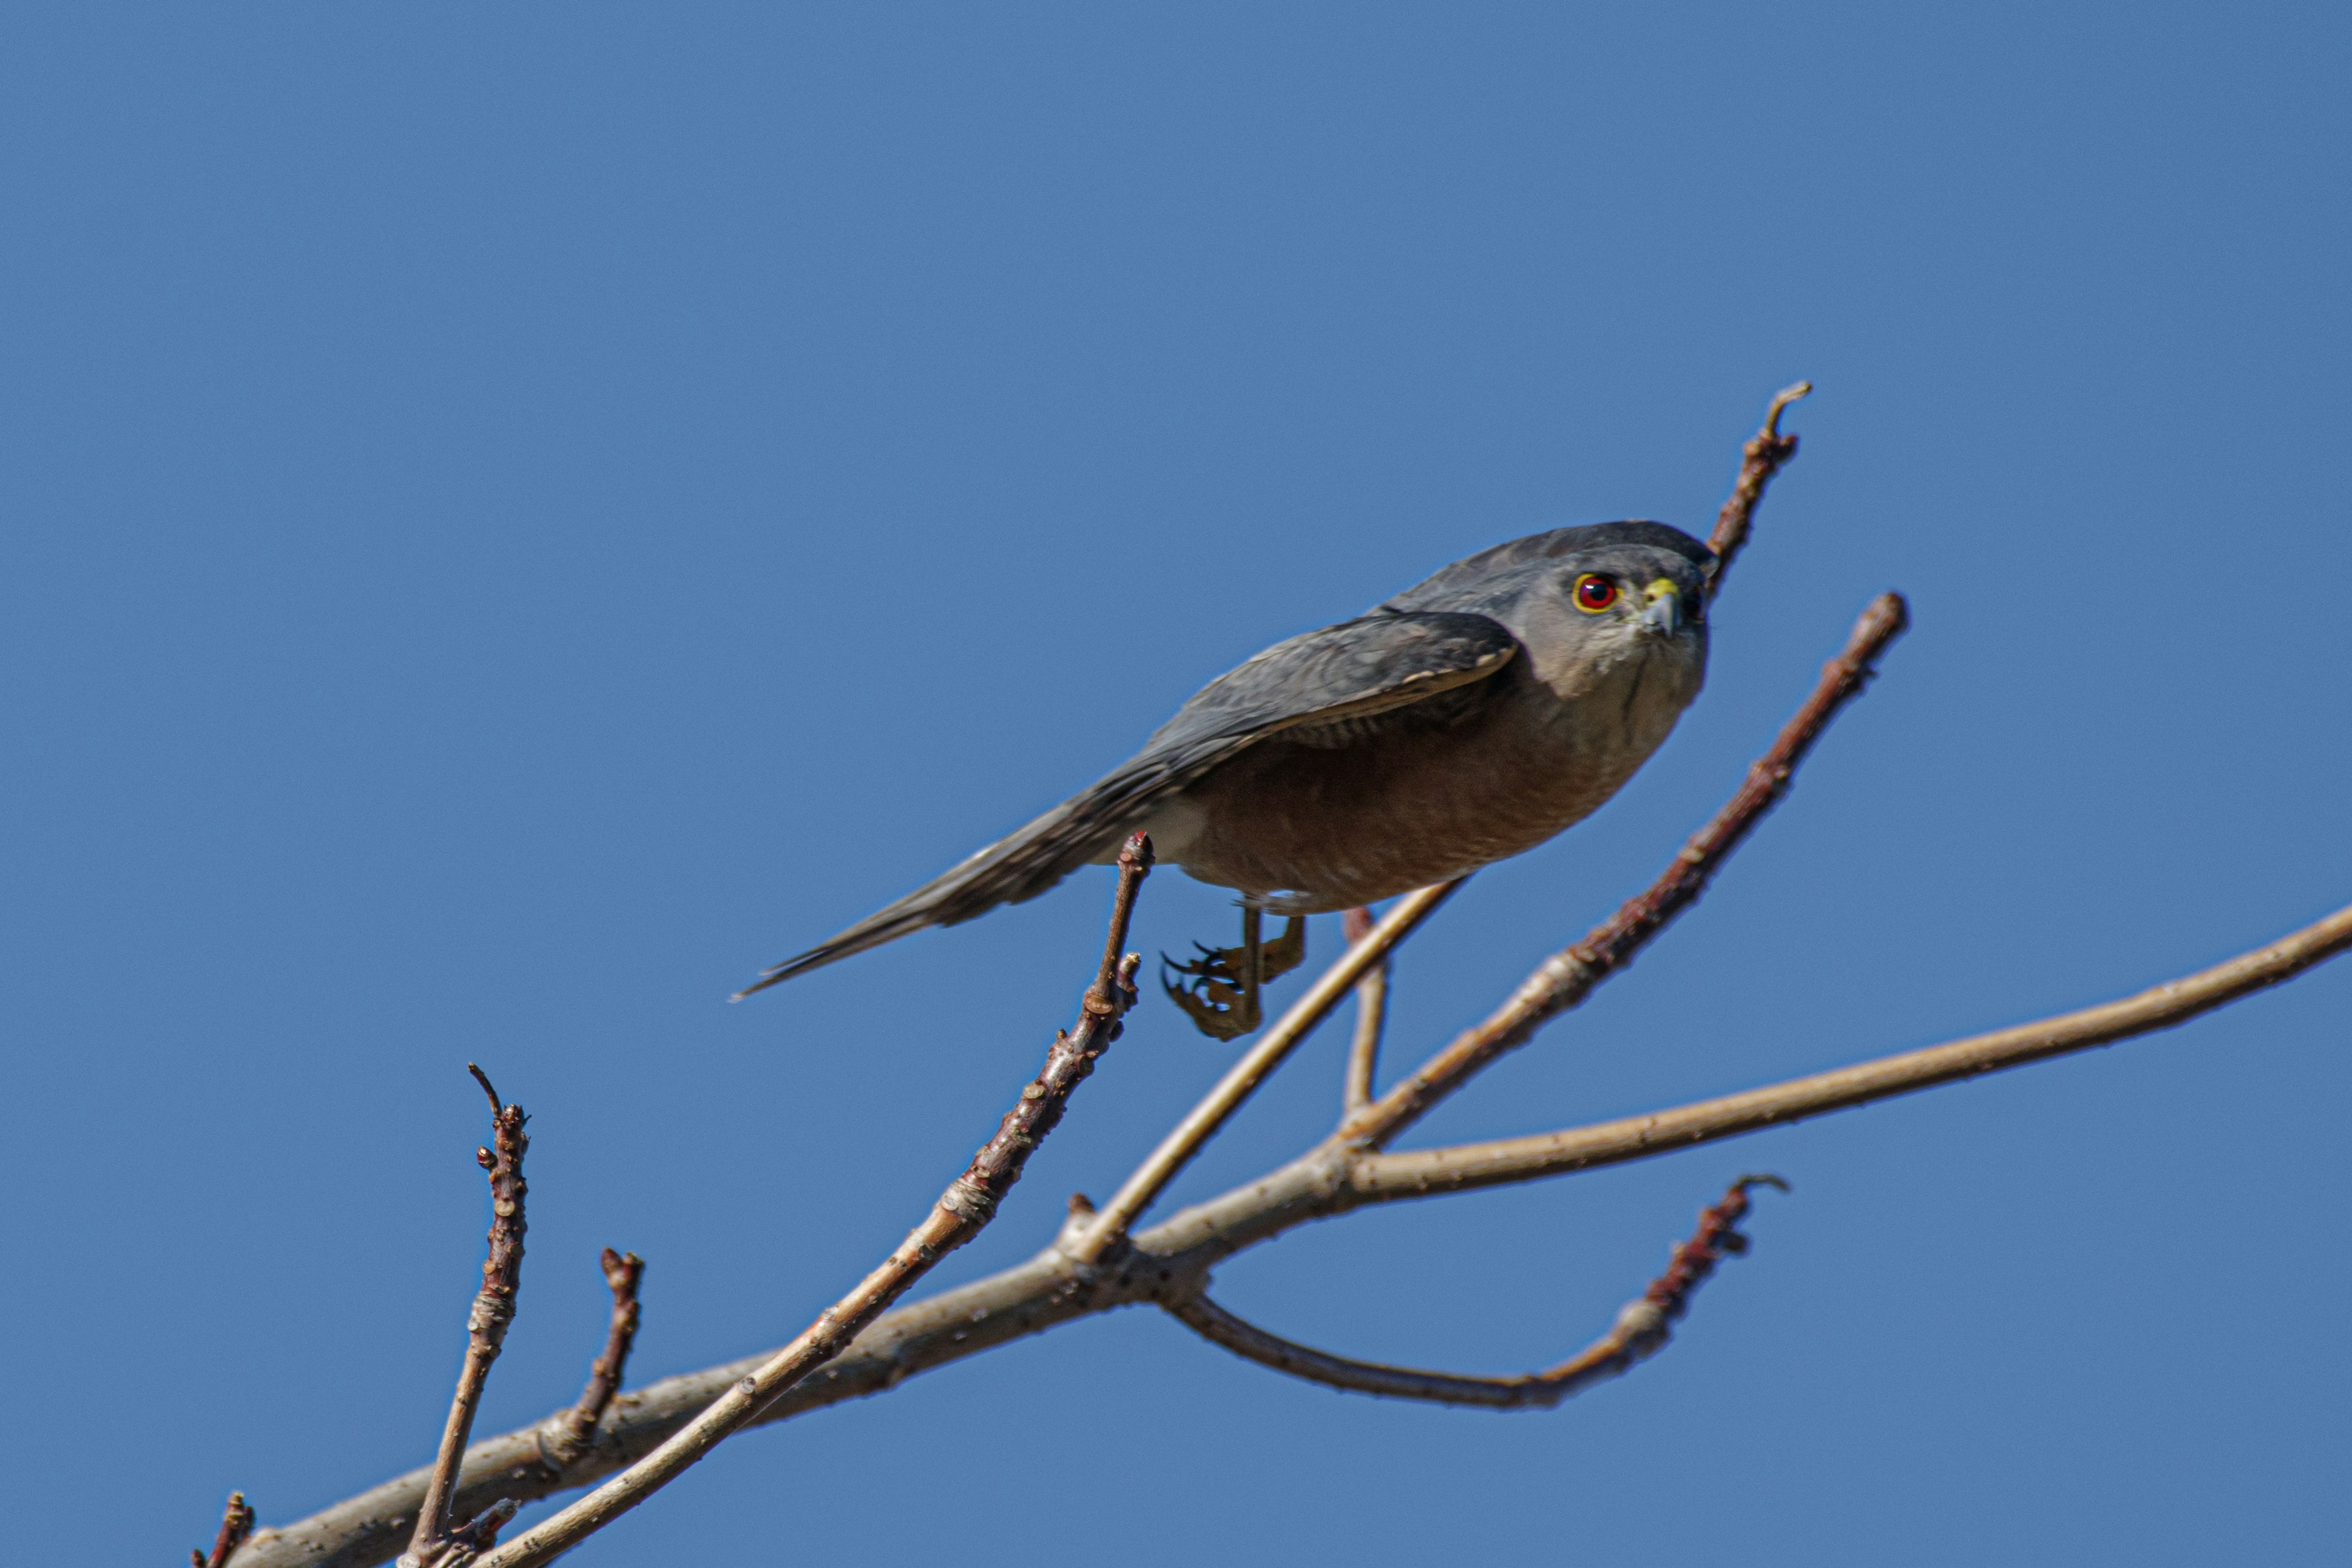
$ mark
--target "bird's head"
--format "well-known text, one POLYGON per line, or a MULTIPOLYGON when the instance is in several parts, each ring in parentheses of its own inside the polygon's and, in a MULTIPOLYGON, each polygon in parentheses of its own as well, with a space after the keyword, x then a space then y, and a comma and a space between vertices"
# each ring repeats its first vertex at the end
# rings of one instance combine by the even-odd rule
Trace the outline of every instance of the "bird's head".
POLYGON ((1567 531, 1528 574, 1510 618, 1543 680, 1559 688, 1582 689, 1631 664, 1648 668, 1662 664, 1684 702, 1696 694, 1706 661, 1707 571, 1713 558, 1703 543, 1669 526, 1654 522, 1620 522, 1567 531))

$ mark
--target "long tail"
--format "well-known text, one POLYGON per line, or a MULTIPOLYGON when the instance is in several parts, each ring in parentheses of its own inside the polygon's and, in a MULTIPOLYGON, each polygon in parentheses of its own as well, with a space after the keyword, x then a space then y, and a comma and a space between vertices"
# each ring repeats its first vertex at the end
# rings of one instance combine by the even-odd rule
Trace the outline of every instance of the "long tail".
POLYGON ((1023 901, 1044 893, 1073 871, 1114 848, 1148 812, 1164 778, 1140 780, 1132 763, 824 943, 765 969, 757 981, 733 995, 732 1001, 928 927, 958 924, 1001 905, 1023 901))

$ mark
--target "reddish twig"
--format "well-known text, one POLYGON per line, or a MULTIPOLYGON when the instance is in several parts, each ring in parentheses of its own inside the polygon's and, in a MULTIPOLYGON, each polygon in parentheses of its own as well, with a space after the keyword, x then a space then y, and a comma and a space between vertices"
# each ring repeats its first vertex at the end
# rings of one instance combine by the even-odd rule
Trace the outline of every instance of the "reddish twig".
MULTIPOLYGON (((1357 1005, 1356 1024, 1343 1082, 1343 1119, 1370 1103, 1372 1098, 1384 1026, 1391 962, 1385 958, 1357 983, 1355 990, 1357 1005)), ((1361 942, 1374 930, 1375 919, 1368 907, 1348 910, 1343 916, 1343 931, 1349 945, 1361 942)))
POLYGON ((511 1510, 494 1521, 497 1506, 459 1528, 452 1517, 462 1459, 481 1395, 516 1310, 526 1225, 522 1162, 529 1146, 525 1113, 518 1104, 502 1104, 489 1079, 475 1063, 467 1068, 486 1093, 493 1112, 493 1145, 477 1149, 477 1161, 488 1174, 493 1215, 481 1286, 469 1313, 467 1350, 441 1442, 403 1568, 453 1568, 487 1545, 511 1510))
POLYGON ((622 1254, 608 1247, 601 1251, 601 1268, 614 1300, 607 1341, 575 1405, 551 1422, 541 1449, 550 1464, 562 1470, 581 1458, 592 1444, 601 1420, 622 1384, 627 1359, 640 1319, 638 1290, 645 1262, 635 1253, 622 1254))
POLYGON ((1810 382, 1800 382, 1781 390, 1772 399, 1761 428, 1744 445, 1742 466, 1707 542, 1716 558, 1709 573, 1709 597, 1719 590, 1721 580, 1748 539, 1754 511, 1772 477, 1793 457, 1799 446, 1798 437, 1780 432, 1779 421, 1786 407, 1811 392, 1810 382))
POLYGON ((1748 1191, 1758 1185, 1787 1186, 1778 1176, 1750 1175, 1735 1182, 1721 1202, 1702 1211, 1696 1234, 1674 1250, 1667 1270, 1620 1312, 1610 1331, 1573 1357, 1543 1372, 1507 1377, 1485 1377, 1423 1371, 1339 1357, 1280 1338, 1246 1322, 1200 1293, 1172 1296, 1160 1303, 1168 1312, 1213 1343, 1273 1370, 1347 1391, 1426 1402, 1505 1410, 1552 1407, 1595 1384, 1621 1374, 1663 1348, 1699 1286, 1725 1257, 1743 1255, 1749 1244, 1737 1227, 1750 1207, 1748 1191))
POLYGON ((482 1558, 481 1568, 521 1568, 548 1562, 646 1499, 735 1431, 753 1421, 764 1407, 845 1349, 857 1334, 948 1253, 970 1240, 986 1226, 1021 1175, 1030 1154, 1060 1121, 1071 1095, 1120 1032, 1122 1016, 1136 999, 1132 981, 1140 955, 1121 953, 1138 890, 1151 865, 1150 841, 1139 832, 1129 838, 1119 855, 1118 889, 1105 951, 1075 1028, 1058 1033, 1043 1068, 962 1174, 886 1261, 796 1339, 728 1391, 653 1452, 594 1491, 482 1558))
POLYGON ((1843 652, 1826 665, 1815 690, 1788 723, 1729 802, 1689 841, 1659 879, 1587 937, 1542 963, 1487 1020, 1461 1035, 1381 1099, 1342 1122, 1339 1136, 1360 1147, 1378 1149, 1500 1055, 1526 1042, 1549 1020, 1579 1004, 1601 983, 1630 963, 1637 952, 1699 897, 1716 871, 1789 789, 1796 769, 1836 713, 1867 685, 1875 660, 1908 623, 1901 595, 1881 595, 1859 618, 1843 652))
POLYGON ((224 1568, 236 1550, 253 1531, 256 1520, 255 1510, 247 1504, 242 1492, 233 1491, 228 1497, 214 1544, 209 1554, 200 1549, 191 1549, 191 1568, 224 1568))

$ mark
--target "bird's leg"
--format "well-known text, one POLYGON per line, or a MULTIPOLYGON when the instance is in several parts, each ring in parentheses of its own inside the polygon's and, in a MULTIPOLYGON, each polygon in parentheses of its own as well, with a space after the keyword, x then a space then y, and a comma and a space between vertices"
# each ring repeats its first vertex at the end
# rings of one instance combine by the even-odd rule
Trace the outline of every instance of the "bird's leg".
POLYGON ((1196 943, 1200 957, 1181 963, 1163 958, 1163 968, 1187 978, 1172 984, 1163 972, 1162 987, 1202 1033, 1221 1040, 1233 1040, 1255 1030, 1263 1022, 1262 992, 1264 984, 1298 966, 1305 958, 1305 918, 1291 916, 1283 936, 1270 945, 1263 941, 1261 910, 1245 904, 1243 912, 1243 942, 1238 947, 1213 950, 1196 943))
POLYGON ((1304 916, 1293 915, 1288 918, 1283 936, 1261 948, 1260 983, 1269 983, 1297 968, 1305 961, 1307 951, 1307 923, 1304 916))

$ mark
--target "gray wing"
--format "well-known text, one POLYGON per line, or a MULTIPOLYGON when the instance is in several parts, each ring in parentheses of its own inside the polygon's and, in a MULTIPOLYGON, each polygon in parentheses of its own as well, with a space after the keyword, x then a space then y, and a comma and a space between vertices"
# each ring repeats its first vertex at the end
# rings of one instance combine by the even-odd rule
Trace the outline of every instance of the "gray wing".
POLYGON ((1471 613, 1377 613, 1302 635, 1259 653, 1194 696, 1125 763, 1086 790, 839 935, 768 970, 739 997, 929 926, 960 923, 998 906, 1038 896, 1076 869, 1112 849, 1170 797, 1264 737, 1296 725, 1328 723, 1394 710, 1492 675, 1507 664, 1518 644, 1497 621, 1471 613))

